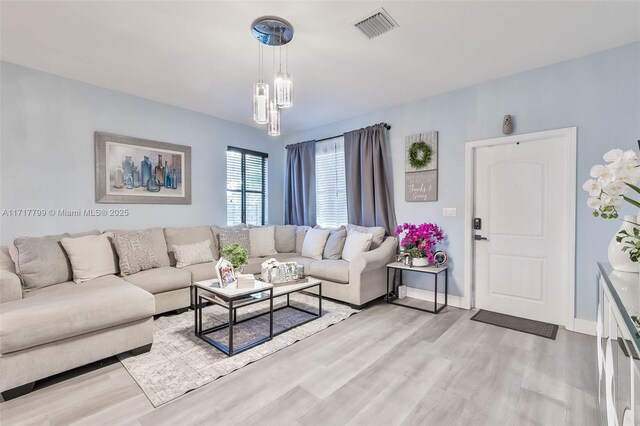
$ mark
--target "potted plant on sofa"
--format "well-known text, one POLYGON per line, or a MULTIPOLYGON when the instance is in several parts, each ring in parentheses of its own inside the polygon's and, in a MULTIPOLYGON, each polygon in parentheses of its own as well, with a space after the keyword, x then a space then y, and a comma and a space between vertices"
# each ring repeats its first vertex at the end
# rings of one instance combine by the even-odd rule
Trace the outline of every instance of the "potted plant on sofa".
POLYGON ((404 235, 400 242, 400 246, 403 253, 410 255, 413 259, 413 266, 426 266, 430 263, 434 263, 434 252, 433 247, 439 242, 443 240, 443 232, 439 226, 431 223, 425 223, 418 225, 406 223, 397 227, 395 234, 396 237, 404 233, 404 235))
POLYGON ((237 274, 242 273, 243 266, 248 263, 248 253, 247 249, 236 243, 232 243, 222 248, 221 253, 232 265, 237 274))

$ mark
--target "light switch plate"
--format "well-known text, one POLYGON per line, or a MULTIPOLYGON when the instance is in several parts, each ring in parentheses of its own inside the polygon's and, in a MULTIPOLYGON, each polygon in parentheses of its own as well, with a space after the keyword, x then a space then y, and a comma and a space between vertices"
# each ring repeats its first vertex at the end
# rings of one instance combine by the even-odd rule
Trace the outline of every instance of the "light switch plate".
POLYGON ((443 208, 442 213, 444 217, 456 217, 457 213, 456 208, 443 208))

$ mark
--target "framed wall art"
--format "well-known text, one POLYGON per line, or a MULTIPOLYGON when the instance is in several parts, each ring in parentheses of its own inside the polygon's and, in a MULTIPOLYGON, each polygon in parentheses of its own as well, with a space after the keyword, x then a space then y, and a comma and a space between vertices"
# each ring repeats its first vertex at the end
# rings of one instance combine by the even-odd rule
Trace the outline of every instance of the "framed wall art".
POLYGON ((187 146, 99 132, 95 132, 95 198, 97 203, 160 204, 191 204, 191 148, 187 146))
POLYGON ((405 137, 405 201, 410 202, 416 202, 437 201, 438 197, 438 131, 429 131, 405 137))

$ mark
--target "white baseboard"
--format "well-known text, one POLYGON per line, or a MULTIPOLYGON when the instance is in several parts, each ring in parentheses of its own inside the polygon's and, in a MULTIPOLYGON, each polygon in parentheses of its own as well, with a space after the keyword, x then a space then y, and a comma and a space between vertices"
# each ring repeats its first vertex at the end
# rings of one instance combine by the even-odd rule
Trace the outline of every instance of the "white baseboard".
POLYGON ((595 336, 596 334, 596 322, 577 318, 574 318, 574 331, 580 333, 595 336))
MULTIPOLYGON (((407 287, 407 296, 414 298, 434 302, 434 292, 430 290, 418 289, 420 288, 407 287)), ((447 295, 447 302, 449 306, 460 308, 463 308, 464 304, 463 301, 463 297, 452 295, 447 295)), ((438 292, 438 303, 444 303, 444 294, 438 292)))

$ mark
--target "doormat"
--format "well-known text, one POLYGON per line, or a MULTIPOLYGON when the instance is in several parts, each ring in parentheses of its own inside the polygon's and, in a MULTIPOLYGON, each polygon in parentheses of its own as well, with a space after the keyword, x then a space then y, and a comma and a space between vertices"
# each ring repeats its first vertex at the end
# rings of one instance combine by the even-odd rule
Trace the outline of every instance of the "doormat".
POLYGON ((480 309, 473 317, 469 319, 476 321, 501 327, 539 336, 554 340, 556 339, 558 329, 557 325, 513 316, 484 310, 480 309))

